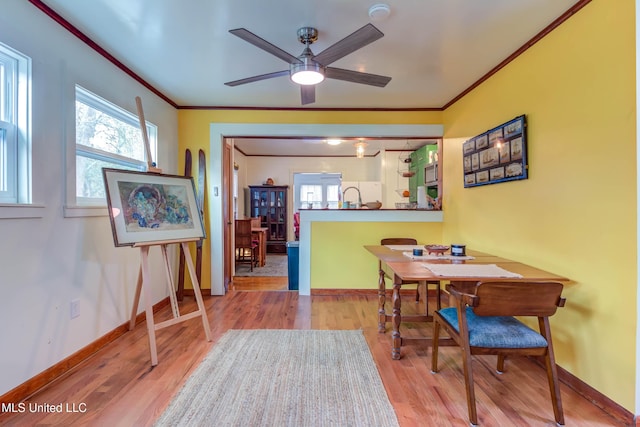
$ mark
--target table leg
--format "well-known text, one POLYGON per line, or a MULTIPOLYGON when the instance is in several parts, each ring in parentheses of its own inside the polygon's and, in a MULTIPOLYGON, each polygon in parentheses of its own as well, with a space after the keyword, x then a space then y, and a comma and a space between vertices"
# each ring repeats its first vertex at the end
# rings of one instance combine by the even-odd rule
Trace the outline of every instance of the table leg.
POLYGON ((260 234, 261 254, 261 266, 265 266, 266 264, 267 239, 267 235, 266 230, 263 230, 260 234))
POLYGON ((401 304, 400 291, 402 282, 397 278, 395 278, 393 288, 393 310, 392 325, 393 329, 392 336, 392 359, 396 360, 400 359, 400 352, 402 340, 400 332, 401 316, 401 304))
POLYGON ((386 328, 386 313, 385 309, 386 299, 386 292, 385 275, 384 270, 380 269, 379 271, 378 292, 378 314, 379 318, 378 323, 378 333, 384 333, 386 328))
POLYGON ((429 296, 428 298, 429 285, 436 285, 436 310, 441 310, 441 299, 440 294, 441 288, 440 281, 420 281, 419 284, 424 284, 426 290, 425 297, 425 315, 429 316, 429 296))

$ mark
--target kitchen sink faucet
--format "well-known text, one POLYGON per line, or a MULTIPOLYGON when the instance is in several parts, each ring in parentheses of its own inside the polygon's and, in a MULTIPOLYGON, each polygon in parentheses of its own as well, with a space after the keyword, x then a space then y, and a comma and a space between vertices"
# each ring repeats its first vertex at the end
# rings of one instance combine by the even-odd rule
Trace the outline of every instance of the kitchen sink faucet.
POLYGON ((344 202, 345 198, 345 195, 347 190, 351 189, 355 189, 357 191, 358 195, 358 204, 357 208, 363 207, 362 206, 362 202, 360 190, 356 187, 354 186, 350 186, 346 188, 343 190, 342 197, 344 202))

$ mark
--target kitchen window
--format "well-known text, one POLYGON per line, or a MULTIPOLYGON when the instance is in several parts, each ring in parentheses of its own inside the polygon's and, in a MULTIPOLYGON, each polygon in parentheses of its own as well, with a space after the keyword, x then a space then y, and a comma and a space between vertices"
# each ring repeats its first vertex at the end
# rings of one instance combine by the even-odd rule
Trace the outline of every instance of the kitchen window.
POLYGON ((294 176, 294 206, 296 211, 303 209, 321 209, 326 208, 333 209, 337 209, 339 198, 341 182, 341 173, 296 173, 294 176))

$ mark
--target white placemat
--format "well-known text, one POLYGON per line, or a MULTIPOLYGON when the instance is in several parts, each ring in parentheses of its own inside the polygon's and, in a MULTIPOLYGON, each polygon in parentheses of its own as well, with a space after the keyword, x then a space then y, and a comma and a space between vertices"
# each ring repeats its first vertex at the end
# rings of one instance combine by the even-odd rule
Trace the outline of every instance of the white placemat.
POLYGON ((524 276, 504 269, 494 264, 421 264, 426 268, 438 276, 463 277, 490 277, 513 278, 521 278, 524 276))
POLYGON ((411 252, 403 252, 403 255, 413 260, 472 260, 476 258, 472 256, 456 256, 448 254, 437 255, 435 254, 428 254, 426 249, 425 249, 422 256, 416 256, 411 252))

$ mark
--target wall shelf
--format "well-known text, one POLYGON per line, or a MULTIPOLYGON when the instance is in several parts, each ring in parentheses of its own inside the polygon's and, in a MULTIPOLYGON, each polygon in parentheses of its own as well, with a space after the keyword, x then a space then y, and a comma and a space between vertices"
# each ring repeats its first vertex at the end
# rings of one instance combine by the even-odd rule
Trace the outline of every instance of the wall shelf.
POLYGON ((402 197, 407 198, 410 184, 406 181, 414 177, 416 173, 411 167, 412 158, 411 157, 413 151, 407 141, 407 145, 404 151, 400 152, 398 157, 396 193, 402 197))

